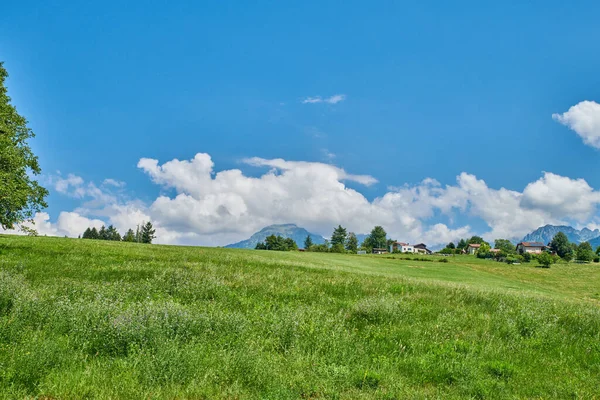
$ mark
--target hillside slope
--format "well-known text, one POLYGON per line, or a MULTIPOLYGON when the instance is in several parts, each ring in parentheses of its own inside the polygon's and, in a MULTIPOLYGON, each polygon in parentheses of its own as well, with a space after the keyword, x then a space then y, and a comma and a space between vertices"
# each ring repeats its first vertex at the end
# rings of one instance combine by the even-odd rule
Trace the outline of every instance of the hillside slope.
POLYGON ((392 257, 257 251, 147 245, 57 238, 0 237, 0 398, 291 398, 594 398, 600 385, 600 349, 599 272, 597 266, 556 265, 549 269, 538 269, 532 265, 508 266, 467 256, 447 258, 450 262, 407 260, 392 257))

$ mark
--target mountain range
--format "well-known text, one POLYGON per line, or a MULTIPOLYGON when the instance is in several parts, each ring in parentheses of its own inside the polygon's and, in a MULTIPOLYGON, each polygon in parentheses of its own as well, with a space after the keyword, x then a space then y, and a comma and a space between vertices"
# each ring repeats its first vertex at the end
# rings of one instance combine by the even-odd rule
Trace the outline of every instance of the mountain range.
POLYGON ((549 243, 558 232, 562 232, 566 235, 570 242, 573 242, 578 244, 586 241, 590 243, 594 249, 600 245, 600 229, 592 230, 585 228, 578 230, 570 226, 561 226, 547 225, 537 229, 523 238, 523 241, 528 242, 541 242, 545 244, 549 243))

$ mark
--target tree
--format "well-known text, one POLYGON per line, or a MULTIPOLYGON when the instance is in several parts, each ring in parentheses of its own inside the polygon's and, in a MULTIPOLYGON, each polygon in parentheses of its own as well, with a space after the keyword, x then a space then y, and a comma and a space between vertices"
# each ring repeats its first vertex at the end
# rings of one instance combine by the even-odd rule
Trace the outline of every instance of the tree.
MULTIPOLYGON (((472 236, 467 242, 467 244, 480 244, 487 243, 481 237, 477 236, 472 236)), ((465 246, 466 248, 466 245, 465 246)))
POLYGON ((562 232, 558 232, 551 241, 550 246, 553 251, 560 257, 566 260, 570 261, 573 257, 573 250, 566 235, 562 232))
POLYGON ((265 243, 263 242, 258 242, 256 245, 255 249, 258 250, 267 250, 267 247, 265 243))
POLYGON ((497 249, 501 250, 505 255, 515 254, 516 252, 516 248, 512 243, 510 240, 504 239, 496 239, 494 243, 494 248, 497 249))
POLYGON ((101 240, 109 240, 106 238, 108 238, 106 229, 104 225, 102 225, 102 226, 98 233, 99 237, 97 237, 101 240))
POLYGON ((22 116, 18 114, 16 108, 12 105, 5 86, 5 80, 9 76, 0 61, 0 227, 4 229, 14 229, 15 225, 19 225, 26 221, 32 222, 35 214, 47 206, 45 199, 49 192, 32 177, 42 173, 37 159, 26 141, 35 136, 32 130, 27 127, 27 120, 22 116))
POLYGON ((310 236, 311 235, 307 235, 307 236, 304 242, 304 249, 308 251, 310 251, 310 249, 313 245, 313 242, 310 236))
POLYGON ((331 237, 331 244, 332 248, 340 248, 343 250, 345 245, 347 236, 347 232, 345 228, 344 228, 340 225, 338 225, 338 227, 334 229, 333 233, 331 237))
POLYGON ((450 242, 446 247, 447 249, 451 249, 451 250, 456 248, 455 244, 452 242, 450 242))
POLYGON ((600 256, 600 246, 598 246, 596 250, 596 255, 600 256))
POLYGON ((287 238, 283 240, 284 245, 282 249, 282 250, 287 251, 298 250, 298 247, 295 241, 291 238, 287 238))
POLYGON ((141 231, 141 241, 142 243, 151 244, 152 240, 156 238, 155 233, 155 229, 153 229, 153 224, 149 221, 143 225, 141 231))
POLYGON ((593 260, 594 258, 594 253, 591 246, 588 242, 581 242, 577 249, 576 256, 576 258, 580 261, 584 261, 589 262, 593 260))
POLYGON ((355 234, 356 233, 350 232, 347 239, 346 244, 346 250, 352 253, 357 253, 358 249, 358 240, 355 234))
POLYGON ((387 242, 387 234, 382 226, 375 226, 372 230, 370 234, 365 240, 363 245, 367 248, 372 250, 374 248, 381 248, 385 246, 387 242))
POLYGON ((121 237, 119 233, 113 225, 111 225, 107 228, 106 233, 106 240, 116 241, 120 241, 121 239, 121 237))
POLYGON ((84 232, 82 236, 83 239, 91 239, 91 229, 88 227, 84 232))
POLYGON ((490 251, 491 247, 485 242, 481 244, 479 249, 477 251, 477 257, 480 258, 491 258, 491 253, 490 251))
POLYGON ((545 268, 549 268, 551 264, 555 263, 555 260, 553 256, 546 252, 543 252, 537 256, 538 263, 543 267, 545 268))
POLYGON ((125 242, 135 242, 135 234, 133 230, 131 229, 129 229, 123 237, 122 240, 125 242))
POLYGON ((468 244, 465 240, 466 239, 460 239, 460 241, 458 243, 456 248, 460 250, 462 250, 466 248, 468 244))
POLYGON ((98 231, 94 226, 91 230, 89 237, 89 239, 100 239, 100 236, 98 231))

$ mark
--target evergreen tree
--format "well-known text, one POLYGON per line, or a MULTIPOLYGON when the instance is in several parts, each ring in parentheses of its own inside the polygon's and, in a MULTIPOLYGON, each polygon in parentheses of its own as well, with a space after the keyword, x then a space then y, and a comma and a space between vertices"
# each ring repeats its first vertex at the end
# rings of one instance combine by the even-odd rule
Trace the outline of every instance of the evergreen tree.
POLYGON ((348 235, 346 243, 346 250, 350 252, 355 254, 358 250, 358 240, 355 234, 356 233, 350 232, 348 235))
POLYGON ((310 251, 310 249, 313 245, 313 242, 310 236, 311 235, 307 235, 307 236, 304 242, 304 248, 306 251, 310 251))
POLYGON ((267 250, 267 247, 265 243, 263 242, 258 242, 256 245, 255 249, 258 250, 267 250))
POLYGON ((89 238, 91 239, 95 239, 96 240, 100 239, 100 236, 98 231, 94 226, 91 230, 89 238))
POLYGON ((88 227, 84 232, 82 237, 85 239, 91 239, 91 236, 92 232, 90 228, 88 227))
POLYGON ((460 250, 462 250, 466 248, 468 244, 467 243, 465 240, 466 239, 460 239, 456 248, 460 250))
POLYGON ((344 228, 340 225, 338 225, 338 227, 334 229, 330 242, 332 247, 339 246, 343 249, 345 245, 347 234, 347 232, 345 228, 344 228))
POLYGON ((18 114, 16 108, 12 105, 5 86, 5 80, 9 76, 0 61, 0 229, 14 229, 15 225, 27 221, 31 221, 35 214, 47 206, 45 198, 48 194, 47 190, 39 185, 32 177, 41 173, 41 169, 38 162, 38 158, 34 155, 27 141, 35 136, 33 132, 27 125, 27 120, 22 116, 18 114))
POLYGON ((141 243, 142 239, 141 237, 141 233, 139 224, 138 224, 136 229, 135 238, 135 242, 140 243, 141 243))
POLYGON ((133 230, 131 229, 129 229, 123 237, 122 241, 123 240, 125 242, 135 242, 135 234, 133 230))
POLYGON ((102 226, 98 233, 99 235, 99 239, 102 240, 108 240, 108 237, 106 229, 104 225, 102 225, 102 226))
POLYGON ((151 244, 152 240, 156 238, 155 233, 155 228, 154 230, 152 224, 150 221, 143 225, 141 232, 141 239, 142 243, 151 244))
POLYGON ((113 225, 111 225, 107 228, 106 235, 107 239, 105 240, 116 241, 120 241, 121 239, 121 237, 119 233, 113 225))

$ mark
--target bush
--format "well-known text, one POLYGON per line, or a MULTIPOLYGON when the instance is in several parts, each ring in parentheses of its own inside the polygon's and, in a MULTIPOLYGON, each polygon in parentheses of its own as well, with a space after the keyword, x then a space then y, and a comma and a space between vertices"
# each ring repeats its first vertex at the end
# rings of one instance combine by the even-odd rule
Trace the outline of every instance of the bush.
POLYGON ((522 254, 523 261, 527 263, 528 263, 535 257, 530 253, 525 252, 525 253, 522 254))
POLYGON ((600 261, 600 257, 595 257, 593 260, 594 263, 599 263, 600 261))

